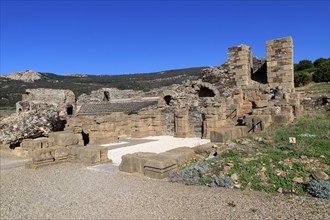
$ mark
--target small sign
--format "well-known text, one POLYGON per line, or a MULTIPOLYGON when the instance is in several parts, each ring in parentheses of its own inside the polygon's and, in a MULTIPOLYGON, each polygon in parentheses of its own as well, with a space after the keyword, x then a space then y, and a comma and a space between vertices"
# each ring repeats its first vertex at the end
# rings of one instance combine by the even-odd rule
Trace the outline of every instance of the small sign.
POLYGON ((296 142, 296 138, 294 137, 289 137, 289 143, 295 144, 296 142))

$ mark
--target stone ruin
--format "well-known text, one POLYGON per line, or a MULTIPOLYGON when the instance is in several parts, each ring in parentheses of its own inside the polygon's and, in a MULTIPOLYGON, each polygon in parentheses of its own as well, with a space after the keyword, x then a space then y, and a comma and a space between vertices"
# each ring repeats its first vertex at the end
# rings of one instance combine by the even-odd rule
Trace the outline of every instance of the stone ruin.
MULTIPOLYGON (((83 94, 75 100, 74 94, 68 90, 36 89, 27 90, 23 97, 22 102, 17 103, 17 114, 37 108, 40 103, 51 103, 58 107, 61 116, 65 122, 64 130, 59 132, 52 132, 49 136, 36 139, 24 139, 20 146, 32 160, 28 167, 37 167, 42 164, 56 163, 60 161, 77 160, 89 165, 108 162, 107 149, 99 145, 118 141, 123 136, 137 138, 158 135, 170 135, 178 137, 196 137, 209 139, 213 142, 225 142, 247 134, 257 132, 266 128, 272 124, 285 124, 293 121, 303 109, 300 103, 300 98, 294 87, 293 46, 291 37, 266 41, 266 59, 260 60, 253 56, 250 46, 242 45, 229 48, 227 61, 219 67, 210 67, 203 70, 203 78, 196 81, 186 81, 181 84, 152 90, 148 92, 107 88, 94 91, 89 95, 83 94)), ((119 170, 127 172, 139 172, 152 177, 163 178, 167 173, 185 160, 189 159, 193 152, 186 149, 180 149, 160 154, 138 153, 124 156, 119 170)))

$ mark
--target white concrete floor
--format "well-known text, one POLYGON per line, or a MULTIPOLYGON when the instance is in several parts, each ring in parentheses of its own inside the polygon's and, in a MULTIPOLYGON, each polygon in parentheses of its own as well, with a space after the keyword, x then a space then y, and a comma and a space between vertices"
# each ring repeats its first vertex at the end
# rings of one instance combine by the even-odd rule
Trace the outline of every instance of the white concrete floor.
MULTIPOLYGON (((148 142, 134 145, 112 149, 108 151, 108 158, 112 160, 114 165, 119 166, 123 155, 128 154, 139 152, 148 152, 159 153, 167 151, 175 148, 182 147, 193 147, 208 143, 211 141, 209 139, 191 138, 176 138, 172 136, 150 136, 142 139, 150 141, 148 142)), ((123 143, 117 143, 120 145, 123 143)))

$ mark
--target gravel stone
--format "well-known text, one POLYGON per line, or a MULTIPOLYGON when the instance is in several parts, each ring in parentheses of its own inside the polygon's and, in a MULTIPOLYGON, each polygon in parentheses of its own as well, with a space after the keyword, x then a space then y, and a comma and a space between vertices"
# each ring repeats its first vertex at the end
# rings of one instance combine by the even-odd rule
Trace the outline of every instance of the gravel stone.
POLYGON ((0 191, 0 219, 7 219, 330 219, 329 208, 329 201, 306 196, 298 196, 279 194, 269 194, 262 192, 258 192, 201 186, 188 186, 176 183, 171 183, 165 180, 154 180, 143 176, 121 173, 115 170, 108 172, 101 172, 105 168, 91 169, 78 164, 63 163, 34 170, 30 170, 23 167, 1 170, 0 191))

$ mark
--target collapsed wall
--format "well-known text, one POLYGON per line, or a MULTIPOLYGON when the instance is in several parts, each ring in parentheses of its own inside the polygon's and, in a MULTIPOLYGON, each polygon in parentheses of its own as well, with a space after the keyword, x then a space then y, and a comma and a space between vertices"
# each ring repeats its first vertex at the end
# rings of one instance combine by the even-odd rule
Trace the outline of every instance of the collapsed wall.
POLYGON ((22 100, 16 104, 16 113, 20 113, 38 109, 45 103, 47 103, 57 108, 59 112, 59 116, 64 119, 69 115, 74 115, 76 111, 76 102, 74 93, 70 90, 47 89, 41 88, 36 89, 27 89, 25 94, 22 95, 22 100))

